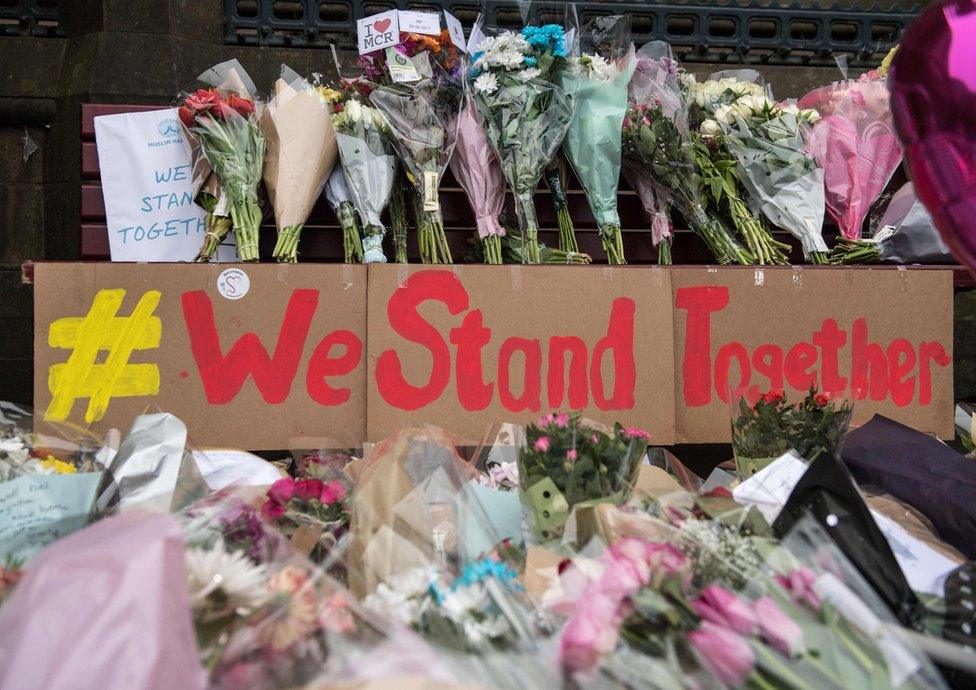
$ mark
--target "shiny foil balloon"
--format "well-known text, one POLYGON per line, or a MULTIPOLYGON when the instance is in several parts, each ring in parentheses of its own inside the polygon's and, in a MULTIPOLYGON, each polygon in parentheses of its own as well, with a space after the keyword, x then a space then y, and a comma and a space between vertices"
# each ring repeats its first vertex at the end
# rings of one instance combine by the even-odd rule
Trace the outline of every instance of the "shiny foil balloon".
POLYGON ((954 0, 935 7, 922 14, 905 32, 900 49, 892 65, 889 80, 895 126, 907 150, 910 171, 919 197, 931 213, 942 236, 958 258, 976 274, 976 0, 954 0))

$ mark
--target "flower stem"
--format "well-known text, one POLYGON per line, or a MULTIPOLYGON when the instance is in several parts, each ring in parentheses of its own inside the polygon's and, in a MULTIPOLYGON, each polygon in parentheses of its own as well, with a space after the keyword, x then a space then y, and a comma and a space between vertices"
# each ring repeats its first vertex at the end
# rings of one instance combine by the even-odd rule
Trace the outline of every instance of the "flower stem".
POLYGON ((256 200, 252 199, 231 203, 231 214, 239 259, 244 262, 258 262, 258 235, 262 215, 256 200))
POLYGON ((299 224, 284 228, 278 234, 276 244, 272 255, 279 263, 297 263, 297 248, 303 224, 299 224))
POLYGON ((363 253, 362 242, 353 204, 349 201, 341 201, 338 207, 337 215, 343 235, 344 263, 363 263, 363 253))
POLYGON ((399 174, 393 189, 390 202, 390 212, 395 250, 395 263, 408 263, 407 248, 407 234, 408 228, 404 195, 402 174, 399 174))
POLYGON ((568 207, 568 200, 562 180, 561 166, 557 165, 547 169, 545 176, 550 189, 559 230, 558 247, 562 250, 568 252, 578 252, 579 248, 575 233, 574 225, 568 207))
POLYGON ((492 234, 485 237, 481 240, 483 251, 485 264, 498 265, 502 264, 502 251, 501 236, 492 234))
POLYGON ((621 230, 618 225, 606 224, 600 227, 599 232, 601 243, 606 254, 609 264, 614 265, 621 265, 626 264, 623 247, 621 230))
POLYGON ((523 237, 523 261, 528 264, 541 264, 538 236, 538 222, 534 204, 533 191, 523 192, 516 195, 516 211, 520 221, 520 226, 523 237))
POLYGON ((658 265, 672 265, 671 245, 668 239, 663 239, 658 245, 658 265))

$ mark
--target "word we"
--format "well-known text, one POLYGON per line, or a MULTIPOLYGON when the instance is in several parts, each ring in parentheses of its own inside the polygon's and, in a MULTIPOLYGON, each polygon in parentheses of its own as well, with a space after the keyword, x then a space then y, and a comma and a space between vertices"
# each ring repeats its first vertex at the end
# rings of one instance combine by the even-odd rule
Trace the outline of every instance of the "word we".
POLYGON ((923 341, 916 345, 904 338, 893 339, 885 346, 870 340, 867 318, 854 318, 849 330, 841 329, 834 318, 826 318, 808 342, 798 342, 787 349, 773 343, 761 344, 750 352, 742 343, 735 341, 724 343, 715 352, 711 335, 712 315, 725 309, 729 303, 729 288, 722 286, 699 286, 678 289, 675 294, 675 308, 687 311, 682 369, 684 403, 692 408, 711 404, 713 391, 726 403, 731 390, 750 390, 753 394, 761 390, 783 391, 787 386, 801 392, 819 383, 820 390, 835 394, 849 391, 854 399, 869 399, 880 402, 890 398, 898 408, 908 406, 915 400, 922 406, 932 404, 932 368, 951 365, 951 358, 942 344, 936 341, 923 341), (738 381, 733 382, 730 373, 733 366, 739 371, 738 381), (846 348, 843 370, 849 375, 842 375, 842 352, 846 348), (756 378, 763 378, 762 383, 752 383, 756 378))

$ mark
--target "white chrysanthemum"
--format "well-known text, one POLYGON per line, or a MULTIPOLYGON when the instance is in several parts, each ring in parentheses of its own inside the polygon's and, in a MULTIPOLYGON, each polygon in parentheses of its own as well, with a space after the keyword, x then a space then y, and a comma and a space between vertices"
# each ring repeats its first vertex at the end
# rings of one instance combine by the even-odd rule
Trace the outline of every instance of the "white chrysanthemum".
POLYGON ((514 73, 513 76, 523 81, 529 81, 538 78, 541 74, 541 72, 538 68, 532 67, 514 73))
POLYGON ((190 600, 195 609, 202 607, 210 596, 219 591, 229 607, 257 607, 268 598, 267 584, 268 574, 263 566, 254 564, 238 551, 227 553, 220 542, 216 547, 210 549, 196 548, 186 549, 185 562, 190 600))
POLYGON ((596 81, 607 82, 613 81, 617 75, 617 71, 613 63, 599 55, 587 55, 574 62, 575 69, 586 74, 587 77, 596 81))
POLYGON ((460 587, 449 592, 444 596, 441 607, 446 615, 457 622, 461 622, 465 617, 469 616, 471 611, 482 611, 487 603, 487 594, 485 588, 480 584, 460 587))
POLYGON ((498 90, 498 80, 494 73, 487 72, 483 73, 475 79, 474 84, 475 90, 480 93, 491 94, 498 90))
POLYGON ((413 594, 409 595, 404 592, 396 590, 385 583, 381 583, 374 592, 363 599, 363 604, 368 608, 378 613, 389 616, 403 624, 409 626, 418 622, 422 611, 422 601, 413 594))

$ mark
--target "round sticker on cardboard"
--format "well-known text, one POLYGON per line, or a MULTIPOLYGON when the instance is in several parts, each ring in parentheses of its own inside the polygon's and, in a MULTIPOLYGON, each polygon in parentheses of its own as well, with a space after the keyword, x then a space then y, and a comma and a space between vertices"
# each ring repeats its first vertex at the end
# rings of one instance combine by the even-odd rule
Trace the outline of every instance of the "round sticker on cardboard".
POLYGON ((231 300, 238 300, 244 297, 248 293, 250 286, 250 281, 248 275, 242 270, 238 268, 229 268, 220 273, 217 280, 217 288, 219 293, 225 298, 231 300))

